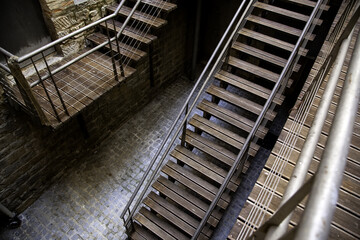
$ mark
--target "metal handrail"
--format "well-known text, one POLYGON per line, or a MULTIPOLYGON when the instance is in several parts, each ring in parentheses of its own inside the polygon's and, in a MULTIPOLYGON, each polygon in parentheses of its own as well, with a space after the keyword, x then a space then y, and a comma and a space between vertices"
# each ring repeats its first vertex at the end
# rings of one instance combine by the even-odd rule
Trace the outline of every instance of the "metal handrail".
POLYGON ((311 190, 307 204, 297 230, 295 239, 327 239, 330 230, 331 220, 334 214, 336 208, 337 200, 346 164, 346 158, 348 154, 351 138, 360 98, 360 36, 357 37, 350 63, 334 118, 319 167, 316 173, 315 181, 311 190))
POLYGON ((54 46, 72 37, 89 29, 90 28, 95 26, 105 21, 117 16, 121 8, 124 4, 126 0, 122 0, 118 6, 115 12, 109 15, 81 28, 69 34, 54 41, 27 54, 17 58, 17 62, 20 63, 54 46))
POLYGON ((0 63, 0 68, 4 70, 9 73, 11 73, 10 69, 6 66, 4 64, 0 63))
POLYGON ((0 53, 4 54, 5 56, 10 57, 15 56, 13 54, 1 47, 0 48, 0 53))
MULTIPOLYGON (((118 32, 116 36, 108 40, 86 52, 71 60, 52 71, 51 72, 52 76, 53 75, 57 73, 71 65, 76 62, 80 60, 108 44, 119 38, 122 33, 130 20, 141 1, 142 0, 137 0, 136 4, 135 4, 130 13, 127 17, 124 23, 118 32)), ((30 87, 33 87, 40 83, 40 82, 45 80, 51 76, 50 74, 47 74, 36 81, 30 84, 30 87)), ((123 0, 120 4, 126 1, 127 0, 123 0)), ((41 52, 39 48, 38 50, 37 50, 33 52, 39 51, 41 52)), ((20 62, 19 59, 16 61, 20 62)), ((102 22, 104 21, 100 21, 100 23, 102 22)), ((119 6, 118 9, 120 9, 119 6)), ((99 23, 95 24, 96 25, 99 23)))
POLYGON ((213 210, 217 204, 219 200, 234 173, 239 166, 243 157, 244 157, 252 140, 260 125, 264 117, 271 105, 273 100, 281 86, 285 84, 282 82, 284 82, 288 73, 294 65, 294 61, 297 56, 300 48, 305 40, 306 42, 306 37, 310 28, 311 27, 316 15, 318 14, 319 10, 322 11, 320 7, 325 0, 318 0, 316 5, 313 10, 298 40, 280 76, 264 106, 254 125, 254 126, 246 139, 244 144, 235 161, 228 173, 226 177, 220 187, 215 197, 211 203, 205 215, 197 228, 195 233, 191 239, 196 239, 200 234, 203 228, 207 222, 213 210))
MULTIPOLYGON (((143 176, 129 200, 120 216, 123 219, 125 227, 126 227, 131 219, 150 185, 160 168, 171 147, 174 142, 187 119, 204 89, 226 52, 233 38, 237 32, 237 29, 241 21, 237 25, 232 33, 228 38, 228 40, 224 46, 223 45, 229 33, 233 27, 241 12, 242 12, 247 1, 242 1, 238 9, 227 28, 217 46, 211 56, 202 72, 189 95, 176 118, 175 119, 167 134, 147 168, 143 176), (132 210, 129 209, 131 205, 138 194, 141 187, 147 178, 157 159, 165 146, 171 134, 174 130, 180 119, 186 108, 187 110, 184 117, 168 145, 165 151, 160 159, 158 164, 152 173, 148 181, 143 189, 134 206, 132 210), (197 89, 205 75, 209 69, 213 61, 222 47, 222 50, 206 79, 202 85, 192 104, 190 108, 188 108, 190 101, 197 89), (128 218, 124 219, 127 212, 129 213, 128 218)), ((240 18, 243 19, 244 15, 240 18)))

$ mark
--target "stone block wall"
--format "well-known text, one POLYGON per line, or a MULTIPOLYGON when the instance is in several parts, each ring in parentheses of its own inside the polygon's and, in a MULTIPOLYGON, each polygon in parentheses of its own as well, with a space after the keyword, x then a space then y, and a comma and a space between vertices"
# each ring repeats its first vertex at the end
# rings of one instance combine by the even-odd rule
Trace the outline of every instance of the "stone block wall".
MULTIPOLYGON (((168 24, 157 32, 158 40, 153 43, 153 53, 152 58, 155 66, 154 71, 155 75, 153 88, 150 84, 149 58, 146 58, 138 64, 136 73, 125 82, 114 88, 98 99, 83 111, 82 115, 89 133, 89 138, 85 139, 76 118, 71 120, 55 131, 32 122, 28 116, 22 112, 14 110, 2 96, 0 100, 0 202, 13 211, 21 212, 34 202, 50 185, 60 178, 66 176, 67 168, 76 168, 79 158, 87 154, 92 154, 92 149, 109 135, 113 129, 119 127, 121 123, 151 100, 154 95, 164 86, 182 75, 189 59, 187 39, 189 21, 187 17, 187 8, 182 1, 178 1, 178 9, 168 15, 168 24)), ((56 1, 64 4, 71 1, 56 1)), ((53 1, 46 0, 49 4, 53 1)))
MULTIPOLYGON (((48 26, 52 39, 57 39, 81 28, 101 18, 104 14, 104 10, 107 5, 113 4, 116 0, 81 0, 83 1, 75 0, 39 0, 41 5, 46 25, 48 26)), ((76 52, 85 46, 85 38, 84 33, 77 35, 70 41, 65 42, 60 48, 65 56, 76 52)))

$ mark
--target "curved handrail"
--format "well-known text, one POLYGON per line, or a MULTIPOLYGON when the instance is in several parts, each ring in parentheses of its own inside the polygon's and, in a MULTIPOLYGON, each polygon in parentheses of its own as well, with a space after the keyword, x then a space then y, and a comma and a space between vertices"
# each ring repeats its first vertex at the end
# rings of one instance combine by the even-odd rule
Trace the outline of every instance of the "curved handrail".
MULTIPOLYGON (((115 12, 109 15, 81 28, 71 33, 52 42, 29 53, 20 57, 17 58, 17 62, 19 63, 24 61, 58 44, 76 35, 89 29, 90 28, 95 26, 105 21, 117 16, 121 8, 124 4, 126 0, 122 0, 118 6, 115 12)), ((140 0, 138 0, 139 3, 140 0)))
POLYGON ((304 41, 306 41, 306 37, 316 15, 318 14, 319 10, 321 11, 320 7, 325 0, 318 0, 316 5, 312 12, 292 52, 271 93, 265 104, 254 125, 248 136, 245 141, 241 150, 236 158, 235 162, 232 166, 214 198, 196 230, 196 231, 191 239, 196 239, 200 234, 203 228, 207 222, 213 210, 217 205, 219 200, 230 180, 233 175, 240 164, 242 159, 247 151, 253 138, 266 114, 272 103, 272 102, 281 86, 285 84, 283 83, 294 65, 294 61, 297 56, 300 49, 304 41))
MULTIPOLYGON (((213 61, 220 50, 226 39, 229 33, 233 27, 241 12, 243 12, 244 7, 247 1, 242 1, 242 2, 227 28, 213 53, 210 58, 188 97, 185 102, 180 111, 169 130, 161 145, 152 159, 147 169, 132 195, 129 200, 120 216, 123 220, 126 227, 129 222, 143 198, 147 190, 160 168, 171 147, 191 112, 209 80, 217 68, 218 65, 227 51, 228 48, 232 41, 233 37, 237 34, 237 30, 240 24, 245 17, 245 15, 243 14, 235 29, 229 37, 227 41, 211 70, 206 79, 202 85, 190 108, 185 113, 183 120, 179 123, 178 122, 181 116, 188 107, 190 100, 193 96, 205 75, 208 71, 213 61), (138 193, 142 185, 147 178, 157 159, 164 148, 167 141, 178 123, 179 125, 176 131, 162 156, 140 195, 137 200, 132 210, 130 210, 130 207, 138 193), (128 218, 124 219, 127 212, 129 212, 128 218)), ((246 6, 248 7, 254 0, 253 0, 246 6)))

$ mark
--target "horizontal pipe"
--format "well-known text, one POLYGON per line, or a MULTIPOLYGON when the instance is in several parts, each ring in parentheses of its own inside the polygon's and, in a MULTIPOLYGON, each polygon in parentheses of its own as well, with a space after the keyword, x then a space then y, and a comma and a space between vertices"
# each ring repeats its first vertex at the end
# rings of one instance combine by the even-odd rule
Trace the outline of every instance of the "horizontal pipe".
POLYGON ((316 178, 298 229, 295 239, 327 239, 329 234, 332 218, 334 214, 345 167, 355 120, 357 113, 360 96, 360 38, 358 37, 354 48, 353 53, 344 83, 343 88, 324 151, 320 164, 319 169, 316 173, 316 178))
POLYGON ((122 0, 121 2, 114 13, 109 15, 94 22, 69 34, 50 43, 31 52, 18 58, 16 62, 20 63, 54 46, 68 39, 85 31, 92 27, 93 27, 99 24, 116 16, 117 16, 118 13, 120 9, 124 4, 126 0, 122 0))

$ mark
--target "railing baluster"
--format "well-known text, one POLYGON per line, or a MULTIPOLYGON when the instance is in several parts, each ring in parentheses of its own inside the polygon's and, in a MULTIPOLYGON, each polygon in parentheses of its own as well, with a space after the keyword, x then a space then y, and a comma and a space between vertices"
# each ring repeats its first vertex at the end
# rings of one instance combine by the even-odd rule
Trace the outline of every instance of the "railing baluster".
POLYGON ((106 20, 105 22, 106 30, 109 43, 110 52, 113 68, 114 74, 114 78, 115 76, 116 81, 119 81, 117 72, 116 65, 114 57, 114 53, 112 47, 112 41, 111 41, 108 25, 106 20))
MULTIPOLYGON (((125 77, 125 73, 123 67, 123 65, 121 59, 121 51, 120 49, 118 37, 116 36, 115 38, 117 49, 119 56, 119 63, 120 73, 122 77, 125 77)), ((114 29, 115 34, 116 32, 116 27, 114 18, 112 18, 114 29)))
POLYGON ((58 121, 60 122, 61 121, 58 113, 50 96, 46 87, 44 83, 41 79, 41 76, 35 63, 33 60, 32 56, 31 58, 30 58, 36 72, 40 80, 40 82, 46 94, 47 98, 48 98, 54 112, 58 121))
MULTIPOLYGON (((187 120, 186 118, 183 126, 183 130, 181 140, 181 146, 185 147, 185 140, 186 134, 187 124, 187 120)), ((188 103, 186 106, 185 113, 185 118, 188 112, 188 103)))
POLYGON ((68 116, 70 115, 64 102, 60 92, 56 84, 55 80, 48 64, 45 57, 43 52, 41 52, 41 54, 43 58, 47 69, 49 73, 49 75, 52 81, 58 95, 63 107, 65 112, 68 116))

